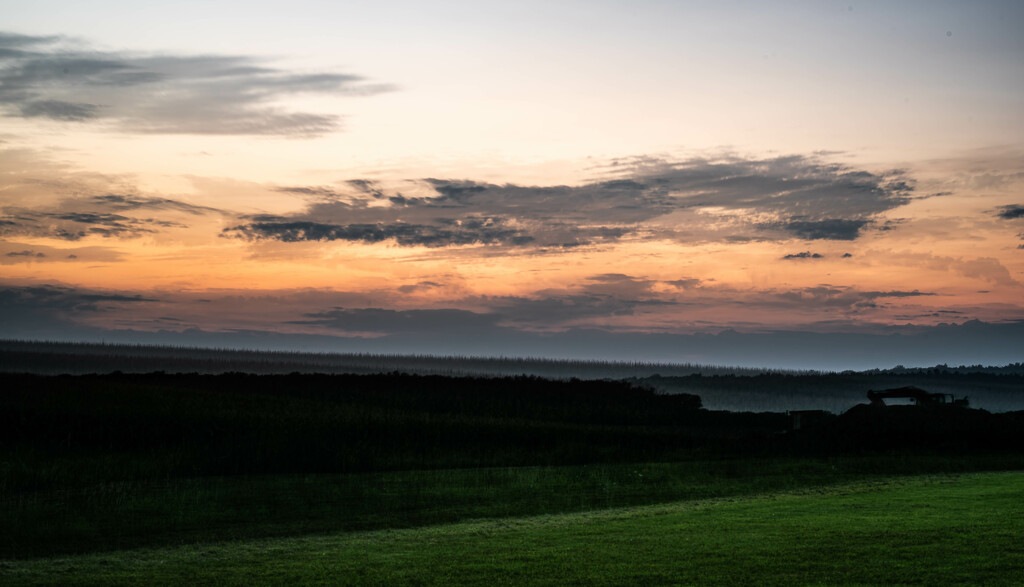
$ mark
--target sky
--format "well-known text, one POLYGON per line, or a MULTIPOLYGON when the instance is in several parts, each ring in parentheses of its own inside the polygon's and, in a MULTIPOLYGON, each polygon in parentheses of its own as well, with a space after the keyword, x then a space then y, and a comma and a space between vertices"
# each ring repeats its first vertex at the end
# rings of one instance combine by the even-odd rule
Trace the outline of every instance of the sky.
POLYGON ((1016 1, 561 2, 93 1, 0 1, 0 337, 375 352, 589 358, 825 369, 1024 361, 1024 35, 1024 5, 1016 1))

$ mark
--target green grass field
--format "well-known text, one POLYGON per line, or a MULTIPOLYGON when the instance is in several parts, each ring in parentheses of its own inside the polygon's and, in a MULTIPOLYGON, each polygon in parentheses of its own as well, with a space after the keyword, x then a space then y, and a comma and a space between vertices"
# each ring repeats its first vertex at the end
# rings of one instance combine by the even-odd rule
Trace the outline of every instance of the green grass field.
POLYGON ((74 584, 229 583, 611 583, 994 583, 1014 581, 1021 570, 1015 540, 1021 533, 1022 474, 1024 463, 1019 415, 860 410, 796 433, 784 432, 790 419, 783 413, 736 413, 701 410, 696 396, 665 396, 621 382, 419 377, 396 374, 367 376, 115 374, 76 377, 1 376, 0 395, 0 585, 24 583, 74 584))
POLYGON ((1024 472, 1002 472, 900 477, 751 495, 562 514, 477 520, 408 529, 364 531, 327 535, 221 542, 0 562, 0 582, 7 584, 165 584, 169 583, 266 584, 322 583, 361 584, 657 584, 675 583, 792 584, 1019 584, 1024 576, 1024 551, 1019 544, 1024 532, 1024 472))
POLYGON ((881 479, 896 475, 962 472, 1024 468, 1024 459, 1002 456, 894 455, 850 456, 828 458, 720 459, 657 463, 597 463, 588 465, 450 469, 343 474, 243 476, 120 481, 27 492, 0 492, 0 559, 80 554, 144 546, 158 546, 411 527, 458 522, 462 520, 565 513, 701 499, 748 496, 768 492, 881 479))

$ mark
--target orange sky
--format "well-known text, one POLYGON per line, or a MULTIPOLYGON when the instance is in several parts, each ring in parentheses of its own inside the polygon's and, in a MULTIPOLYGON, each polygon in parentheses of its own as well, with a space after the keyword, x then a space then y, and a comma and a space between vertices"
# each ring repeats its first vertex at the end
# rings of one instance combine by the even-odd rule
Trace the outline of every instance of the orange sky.
POLYGON ((217 2, 197 30, 186 6, 150 11, 103 1, 89 11, 57 1, 5 4, 0 51, 0 281, 10 322, 3 336, 44 337, 67 331, 256 332, 379 338, 399 335, 413 322, 460 331, 482 321, 504 332, 694 333, 792 331, 850 333, 973 321, 1000 324, 1024 320, 1024 48, 1016 32, 1024 14, 1015 3, 827 3, 722 8, 711 4, 634 7, 615 2, 488 8, 446 1, 429 13, 416 4, 329 6, 301 1, 288 10, 217 2))

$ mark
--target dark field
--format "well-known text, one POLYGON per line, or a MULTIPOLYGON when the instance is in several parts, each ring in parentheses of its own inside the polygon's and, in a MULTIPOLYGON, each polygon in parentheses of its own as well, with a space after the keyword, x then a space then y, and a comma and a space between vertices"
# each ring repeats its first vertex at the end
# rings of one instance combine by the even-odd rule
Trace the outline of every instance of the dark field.
MULTIPOLYGON (((32 559, 37 573, 51 557, 134 549, 229 544, 239 541, 339 535, 497 518, 504 519, 760 495, 865 482, 889 483, 906 476, 1024 469, 1024 413, 952 408, 937 412, 910 406, 875 409, 862 406, 795 432, 785 411, 740 412, 705 409, 698 394, 677 392, 711 387, 734 394, 770 394, 796 386, 821 399, 829 397, 829 386, 845 377, 837 374, 755 373, 597 380, 394 374, 224 374, 111 373, 103 375, 34 375, 9 372, 0 376, 0 541, 0 570, 23 568, 13 561, 32 559)), ((1018 373, 937 371, 907 374, 845 374, 848 389, 895 376, 958 382, 964 390, 974 381, 1010 396, 1020 392, 1018 373)), ((77 579, 101 582, 94 573, 77 579)), ((8 371, 14 359, 4 354, 8 371)))
POLYGON ((155 544, 430 524, 467 518, 561 512, 784 489, 882 475, 1015 468, 1024 465, 1019 415, 966 411, 952 421, 914 418, 920 411, 887 412, 892 418, 867 423, 842 417, 826 426, 788 433, 790 418, 784 413, 739 413, 703 410, 696 395, 660 395, 646 388, 615 381, 553 381, 534 377, 478 378, 402 375, 175 375, 158 373, 73 376, 1 375, 0 418, 4 539, 1 556, 16 557, 155 544))

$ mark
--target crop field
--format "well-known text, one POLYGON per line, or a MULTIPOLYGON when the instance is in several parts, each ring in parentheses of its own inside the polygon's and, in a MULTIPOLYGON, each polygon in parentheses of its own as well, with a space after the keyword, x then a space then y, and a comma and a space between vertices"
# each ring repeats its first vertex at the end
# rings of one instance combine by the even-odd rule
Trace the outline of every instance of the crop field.
POLYGON ((475 520, 410 529, 395 529, 273 539, 245 540, 0 562, 0 576, 8 584, 283 584, 287 583, 382 584, 648 584, 686 583, 777 584, 899 583, 995 585, 1017 584, 1024 573, 1024 552, 1018 542, 1024 530, 1024 472, 916 476, 758 494, 750 496, 681 501, 648 506, 606 509, 578 513, 475 520))

